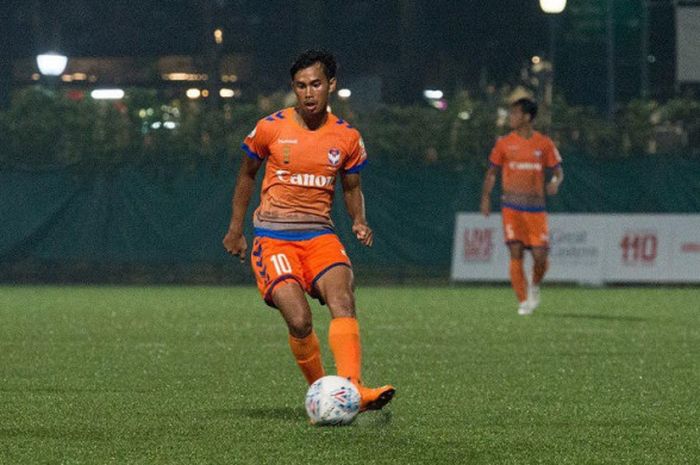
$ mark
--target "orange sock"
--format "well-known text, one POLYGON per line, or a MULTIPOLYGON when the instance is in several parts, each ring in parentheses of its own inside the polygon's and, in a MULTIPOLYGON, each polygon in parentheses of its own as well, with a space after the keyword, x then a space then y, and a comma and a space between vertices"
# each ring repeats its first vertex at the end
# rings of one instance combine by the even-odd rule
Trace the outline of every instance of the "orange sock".
POLYGON ((548 262, 546 259, 543 264, 538 266, 536 263, 533 267, 533 285, 539 285, 543 278, 548 268, 548 262))
POLYGON ((510 259, 510 275, 512 287, 516 294, 518 301, 521 302, 525 301, 527 297, 527 283, 523 268, 522 259, 510 259))
POLYGON ((334 357, 338 376, 348 377, 357 382, 360 380, 361 366, 361 345, 359 331, 359 325, 356 318, 348 317, 343 317, 339 318, 333 318, 330 323, 329 334, 329 344, 334 357))
POLYGON ((298 365, 309 384, 324 376, 325 372, 322 364, 319 340, 313 330, 308 336, 300 339, 289 335, 289 344, 298 365))

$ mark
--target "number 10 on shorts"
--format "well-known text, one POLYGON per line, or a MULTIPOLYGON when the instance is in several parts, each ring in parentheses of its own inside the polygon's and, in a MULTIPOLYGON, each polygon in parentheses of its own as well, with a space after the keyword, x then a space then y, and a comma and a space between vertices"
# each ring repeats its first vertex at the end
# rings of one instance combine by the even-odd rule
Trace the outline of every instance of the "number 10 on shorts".
POLYGON ((278 253, 270 257, 274 267, 277 275, 279 276, 283 274, 290 274, 292 271, 291 265, 288 259, 284 253, 278 253))

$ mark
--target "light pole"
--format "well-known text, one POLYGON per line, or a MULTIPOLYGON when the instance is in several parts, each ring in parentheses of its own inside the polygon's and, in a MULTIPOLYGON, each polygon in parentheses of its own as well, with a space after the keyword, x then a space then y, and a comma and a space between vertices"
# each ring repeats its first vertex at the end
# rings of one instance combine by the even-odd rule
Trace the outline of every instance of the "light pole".
POLYGON ((552 74, 554 71, 554 66, 556 50, 556 19, 557 15, 563 12, 566 6, 566 0, 540 0, 540 7, 542 11, 550 16, 550 29, 549 60, 552 66, 552 74))
POLYGON ((648 0, 642 0, 641 39, 641 62, 640 85, 640 93, 643 99, 649 98, 649 18, 650 20, 648 0))
POLYGON ((615 38, 613 0, 607 0, 606 7, 606 20, 607 52, 607 113, 609 121, 613 121, 615 116, 616 79, 615 64, 615 38))
POLYGON ((549 27, 550 31, 549 44, 549 60, 550 64, 548 88, 545 92, 546 100, 546 104, 549 110, 549 127, 552 122, 553 91, 555 76, 556 34, 557 16, 563 12, 566 6, 566 0, 540 0, 540 9, 549 16, 549 27))

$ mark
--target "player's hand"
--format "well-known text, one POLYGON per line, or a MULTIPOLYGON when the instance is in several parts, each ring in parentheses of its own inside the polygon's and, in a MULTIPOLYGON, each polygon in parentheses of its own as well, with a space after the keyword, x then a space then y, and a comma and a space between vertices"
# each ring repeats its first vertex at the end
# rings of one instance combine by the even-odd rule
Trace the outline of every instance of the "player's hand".
POLYGON ((550 182, 546 184, 546 189, 547 195, 552 196, 556 195, 558 193, 559 183, 555 182, 550 182))
POLYGON ((491 208, 490 207, 490 199, 487 197, 482 197, 480 205, 480 210, 482 214, 486 217, 488 217, 490 213, 491 208))
POLYGON ((225 249, 231 255, 239 257, 240 261, 244 263, 247 251, 247 243, 245 238, 243 234, 234 232, 229 230, 222 241, 225 249))
POLYGON ((371 247, 373 243, 373 232, 371 228, 367 224, 363 223, 356 223, 352 225, 352 230, 358 240, 364 245, 368 247, 371 247))

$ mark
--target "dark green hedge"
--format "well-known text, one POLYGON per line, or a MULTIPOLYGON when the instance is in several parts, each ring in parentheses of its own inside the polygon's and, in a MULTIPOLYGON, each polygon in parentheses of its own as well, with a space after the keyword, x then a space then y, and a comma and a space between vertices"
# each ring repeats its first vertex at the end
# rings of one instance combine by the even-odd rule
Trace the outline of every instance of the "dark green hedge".
MULTIPOLYGON (((115 102, 95 101, 88 97, 69 98, 74 95, 33 87, 16 91, 9 109, 0 113, 0 166, 33 169, 73 166, 77 169, 103 169, 130 161, 164 166, 170 163, 198 165, 202 162, 227 162, 240 156, 240 142, 259 119, 283 103, 274 100, 265 108, 235 101, 214 109, 200 101, 177 100, 165 102, 154 91, 131 89, 124 100, 115 102)), ((391 157, 385 162, 431 164, 443 162, 464 163, 485 159, 496 137, 507 129, 498 123, 499 107, 503 124, 505 103, 479 100, 462 93, 449 100, 447 111, 440 111, 427 105, 408 107, 383 106, 368 112, 354 112, 349 104, 337 102, 336 111, 361 130, 371 153, 375 156, 391 157)), ((547 130, 555 139, 563 152, 574 151, 596 157, 622 157, 654 152, 691 153, 700 146, 700 100, 676 99, 663 104, 650 101, 634 101, 620 109, 614 122, 609 122, 593 109, 569 106, 559 100, 554 107, 554 124, 547 130)))

